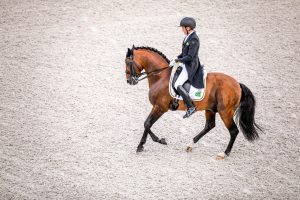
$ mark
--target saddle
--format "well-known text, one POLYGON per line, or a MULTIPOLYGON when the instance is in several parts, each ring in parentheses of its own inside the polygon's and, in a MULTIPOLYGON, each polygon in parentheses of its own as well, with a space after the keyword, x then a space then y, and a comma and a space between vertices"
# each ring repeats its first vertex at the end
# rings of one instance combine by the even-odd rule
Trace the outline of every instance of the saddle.
MULTIPOLYGON (((193 87, 189 81, 186 81, 183 86, 185 90, 189 93, 190 98, 194 101, 201 101, 205 97, 206 83, 207 72, 204 69, 203 74, 203 82, 204 88, 201 89, 193 87)), ((181 66, 181 63, 177 63, 173 66, 172 70, 169 83, 169 92, 171 96, 175 99, 179 100, 183 100, 181 96, 178 94, 174 85, 182 69, 180 66, 181 66)))

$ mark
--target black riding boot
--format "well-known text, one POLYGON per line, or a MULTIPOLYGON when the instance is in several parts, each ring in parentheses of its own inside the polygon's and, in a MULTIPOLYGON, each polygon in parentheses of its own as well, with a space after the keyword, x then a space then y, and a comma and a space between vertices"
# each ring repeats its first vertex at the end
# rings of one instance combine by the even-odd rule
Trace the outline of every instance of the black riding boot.
POLYGON ((185 103, 186 104, 188 109, 186 113, 183 117, 184 118, 186 118, 190 116, 197 111, 196 110, 196 109, 193 103, 193 102, 189 96, 189 95, 184 88, 181 85, 177 87, 177 90, 180 95, 183 99, 185 103))

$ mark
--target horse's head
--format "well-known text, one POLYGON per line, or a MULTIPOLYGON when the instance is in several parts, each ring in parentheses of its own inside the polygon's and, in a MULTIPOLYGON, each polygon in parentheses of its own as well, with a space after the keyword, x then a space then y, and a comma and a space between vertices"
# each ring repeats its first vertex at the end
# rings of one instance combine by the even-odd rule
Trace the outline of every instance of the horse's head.
POLYGON ((134 57, 134 47, 133 45, 132 49, 128 49, 126 56, 125 62, 126 64, 126 75, 127 83, 131 85, 136 85, 143 69, 137 62, 134 57))
POLYGON ((128 49, 125 60, 126 68, 126 72, 125 70, 126 75, 127 83, 131 85, 135 85, 140 81, 145 79, 147 77, 150 82, 154 82, 163 77, 165 78, 169 78, 169 74, 164 73, 160 73, 165 69, 169 68, 169 64, 170 62, 165 55, 156 49, 155 48, 142 46, 143 47, 135 47, 133 46, 130 50, 128 47, 128 49), (140 77, 144 75, 147 75, 142 78, 140 77))

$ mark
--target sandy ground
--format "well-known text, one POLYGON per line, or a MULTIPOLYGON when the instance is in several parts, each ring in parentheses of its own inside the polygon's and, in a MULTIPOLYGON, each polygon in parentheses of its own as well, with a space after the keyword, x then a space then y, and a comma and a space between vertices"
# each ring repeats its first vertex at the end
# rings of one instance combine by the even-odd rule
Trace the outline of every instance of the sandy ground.
POLYGON ((18 1, 1 0, 0 5, 0 191, 0 199, 281 199, 298 199, 300 194, 299 130, 300 76, 300 1, 216 1, 145 1, 137 0, 113 1, 18 1), (216 128, 200 140, 192 154, 184 151, 191 140, 204 126, 204 112, 199 112, 189 119, 182 120, 183 112, 168 112, 154 125, 153 130, 158 136, 167 138, 168 145, 164 146, 148 140, 143 153, 139 154, 135 152, 143 131, 143 123, 151 109, 147 96, 148 86, 146 81, 134 87, 126 84, 124 59, 127 47, 144 45, 157 48, 171 58, 180 52, 183 35, 180 29, 176 27, 182 17, 187 15, 195 17, 198 23, 198 31, 201 41, 200 57, 207 70, 225 72, 248 86, 256 96, 258 104, 256 120, 266 131, 256 143, 248 143, 240 133, 237 139, 230 157, 222 161, 215 160, 215 155, 225 149, 229 139, 229 133, 218 116, 216 128))

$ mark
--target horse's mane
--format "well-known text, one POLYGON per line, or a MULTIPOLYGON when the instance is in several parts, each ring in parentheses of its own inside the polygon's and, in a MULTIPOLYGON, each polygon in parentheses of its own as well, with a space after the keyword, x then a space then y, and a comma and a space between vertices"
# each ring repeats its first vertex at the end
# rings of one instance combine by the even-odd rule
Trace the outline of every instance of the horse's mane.
POLYGON ((141 49, 149 50, 158 54, 161 56, 162 56, 162 57, 169 65, 170 61, 161 51, 160 51, 154 48, 145 46, 140 46, 142 47, 137 47, 133 48, 136 50, 141 49))

